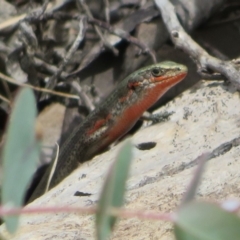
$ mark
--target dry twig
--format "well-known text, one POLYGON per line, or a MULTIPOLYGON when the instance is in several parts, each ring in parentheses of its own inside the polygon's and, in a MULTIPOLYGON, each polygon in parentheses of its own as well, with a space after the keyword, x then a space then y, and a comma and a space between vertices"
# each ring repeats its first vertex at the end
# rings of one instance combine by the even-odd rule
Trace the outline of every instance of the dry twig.
POLYGON ((93 19, 89 19, 88 22, 99 26, 100 27, 105 29, 110 33, 115 35, 135 45, 141 49, 143 53, 145 53, 149 54, 153 61, 153 63, 156 63, 156 57, 154 52, 146 45, 142 42, 140 41, 136 38, 132 36, 127 32, 122 29, 112 27, 111 25, 105 22, 92 18, 93 19))
POLYGON ((210 55, 199 45, 185 32, 178 19, 175 12, 174 6, 167 0, 154 0, 157 6, 161 12, 162 18, 166 26, 172 40, 174 44, 185 52, 192 57, 195 62, 196 62, 200 72, 205 72, 209 70, 215 72, 220 73, 240 89, 240 73, 233 63, 229 61, 220 60, 210 55))
POLYGON ((54 74, 49 80, 47 85, 46 88, 51 89, 53 89, 55 86, 57 82, 57 79, 61 74, 65 66, 66 66, 73 55, 74 53, 77 49, 84 38, 86 30, 86 18, 80 18, 79 25, 79 31, 77 36, 74 42, 69 50, 66 55, 57 71, 54 74))
MULTIPOLYGON (((94 26, 94 28, 96 32, 100 38, 103 44, 113 52, 113 54, 117 56, 118 54, 118 50, 109 43, 104 37, 100 29, 96 26, 94 26)), ((85 0, 79 0, 79 2, 83 8, 85 12, 89 19, 93 19, 93 18, 92 14, 87 5, 85 2, 85 0)))
POLYGON ((75 99, 79 99, 80 98, 76 95, 69 94, 55 91, 43 88, 33 86, 29 84, 21 83, 20 83, 14 79, 5 75, 1 73, 0 74, 0 79, 2 79, 6 81, 15 85, 17 85, 23 87, 28 87, 37 91, 44 92, 55 95, 63 97, 75 99))

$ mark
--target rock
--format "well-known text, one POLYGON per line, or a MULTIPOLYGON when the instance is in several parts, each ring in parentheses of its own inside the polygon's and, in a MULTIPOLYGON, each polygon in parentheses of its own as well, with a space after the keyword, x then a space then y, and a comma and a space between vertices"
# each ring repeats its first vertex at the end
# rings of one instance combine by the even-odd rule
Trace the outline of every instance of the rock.
MULTIPOLYGON (((132 137, 132 142, 136 144, 147 142, 157 142, 156 146, 149 151, 142 151, 134 148, 134 158, 128 183, 125 208, 135 210, 147 210, 163 212, 173 212, 180 203, 183 195, 193 176, 195 163, 192 161, 203 153, 212 151, 217 147, 238 137, 240 132, 240 118, 239 109, 240 103, 239 94, 219 81, 202 83, 187 91, 159 110, 171 111, 175 112, 167 122, 161 123, 142 129, 132 137)), ((82 165, 60 184, 43 196, 26 207, 65 206, 80 207, 96 205, 106 173, 117 155, 121 144, 117 144, 109 151, 97 156, 92 160, 82 165), (73 196, 76 191, 93 194, 91 196, 79 197, 73 196)), ((45 239, 94 239, 95 235, 94 224, 94 216, 66 213, 56 214, 39 214, 22 216, 19 230, 15 237, 7 235, 4 224, 0 229, 0 233, 4 238, 21 240, 30 239, 40 240, 45 239)), ((197 197, 206 200, 220 201, 229 198, 236 198, 239 194, 239 164, 240 146, 231 146, 223 154, 210 160, 207 165, 197 197)), ((139 219, 122 219, 117 225, 111 239, 159 239, 163 240, 174 239, 172 232, 172 224, 168 222, 137 220, 139 219)))

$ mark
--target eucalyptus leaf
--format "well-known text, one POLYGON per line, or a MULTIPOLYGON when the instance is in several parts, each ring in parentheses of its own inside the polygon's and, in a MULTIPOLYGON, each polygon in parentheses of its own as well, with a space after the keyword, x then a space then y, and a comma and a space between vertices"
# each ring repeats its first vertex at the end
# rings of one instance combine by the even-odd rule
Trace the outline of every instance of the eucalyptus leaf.
POLYGON ((191 181, 188 187, 186 192, 183 197, 181 205, 183 205, 193 201, 194 198, 196 194, 198 187, 200 184, 201 180, 207 160, 209 160, 210 156, 211 156, 210 153, 206 153, 195 159, 195 160, 198 164, 194 173, 191 181))
POLYGON ((125 187, 128 175, 132 157, 132 146, 129 141, 126 141, 120 151, 118 156, 116 160, 110 169, 108 174, 100 197, 97 215, 96 214, 96 218, 97 240, 104 240, 108 238, 113 228, 117 218, 115 216, 111 216, 110 211, 113 207, 118 208, 123 205, 124 199, 125 187))
POLYGON ((211 203, 201 202, 192 202, 181 207, 177 214, 177 219, 175 223, 174 228, 175 236, 177 240, 240 240, 240 218, 236 214, 228 212, 224 210, 215 204, 211 203))
MULTIPOLYGON (((36 111, 34 93, 29 89, 25 88, 25 89, 20 90, 15 100, 14 106, 10 118, 8 125, 6 139, 3 151, 3 172, 2 195, 2 204, 6 207, 22 207, 24 196, 28 185, 33 174, 36 168, 36 165, 39 158, 40 146, 39 140, 36 139, 35 127, 36 111)), ((4 218, 7 228, 10 233, 14 233, 17 229, 19 216, 5 216, 4 218)))

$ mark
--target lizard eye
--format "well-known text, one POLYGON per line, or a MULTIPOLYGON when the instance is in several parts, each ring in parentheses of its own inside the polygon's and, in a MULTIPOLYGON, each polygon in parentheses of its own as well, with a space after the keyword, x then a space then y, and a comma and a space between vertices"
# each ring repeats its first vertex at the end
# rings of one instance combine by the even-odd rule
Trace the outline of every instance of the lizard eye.
POLYGON ((157 76, 155 77, 162 75, 163 71, 159 68, 153 68, 151 72, 153 76, 157 76))

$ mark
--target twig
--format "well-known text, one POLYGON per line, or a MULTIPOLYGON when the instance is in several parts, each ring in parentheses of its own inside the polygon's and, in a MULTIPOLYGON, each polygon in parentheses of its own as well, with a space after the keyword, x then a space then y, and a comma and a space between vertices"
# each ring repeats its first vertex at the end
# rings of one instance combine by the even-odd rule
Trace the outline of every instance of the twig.
MULTIPOLYGON (((41 59, 39 57, 37 53, 36 52, 36 57, 34 59, 34 64, 36 68, 40 68, 42 69, 50 74, 55 74, 58 70, 58 68, 53 65, 52 65, 48 63, 47 63, 41 59)), ((63 71, 62 71, 59 77, 59 78, 64 79, 66 79, 68 75, 68 73, 67 73, 63 71)))
MULTIPOLYGON (((110 49, 113 53, 113 54, 117 56, 118 54, 118 50, 109 43, 104 37, 101 31, 98 27, 94 25, 94 28, 104 45, 105 46, 110 49)), ((85 2, 85 0, 78 0, 81 5, 85 11, 87 16, 88 16, 89 19, 93 19, 93 18, 92 14, 87 5, 85 2)))
MULTIPOLYGON (((8 85, 5 81, 2 81, 3 87, 3 88, 5 91, 7 98, 7 99, 10 103, 12 100, 12 95, 8 85)), ((5 100, 3 98, 5 97, 2 96, 2 100, 5 100)))
POLYGON ((50 173, 48 179, 46 186, 44 194, 45 193, 49 190, 49 187, 54 173, 57 165, 59 154, 59 147, 58 143, 55 143, 57 148, 56 151, 56 155, 54 161, 53 159, 53 164, 52 164, 50 173))
MULTIPOLYGON (((110 11, 109 6, 110 8, 109 1, 110 0, 103 0, 104 4, 105 19, 105 20, 109 25, 110 23, 110 11)), ((107 32, 105 29, 104 34, 104 38, 106 38, 108 33, 107 32)))
POLYGON ((87 107, 90 112, 94 110, 95 106, 93 105, 91 101, 87 95, 82 89, 79 83, 80 82, 75 81, 74 80, 71 84, 74 89, 76 90, 78 95, 83 102, 86 107, 87 107))
POLYGON ((109 32, 131 43, 137 46, 145 53, 149 54, 153 61, 153 63, 156 63, 156 57, 153 51, 147 46, 136 38, 132 36, 127 32, 121 29, 115 28, 113 27, 109 24, 93 18, 92 19, 88 19, 88 22, 99 26, 100 27, 105 29, 109 32))
POLYGON ((50 207, 38 207, 14 208, 9 208, 1 206, 0 207, 0 216, 8 216, 24 214, 36 214, 43 213, 41 214, 52 213, 61 213, 59 212, 67 213, 65 212, 72 213, 76 213, 76 212, 84 214, 95 214, 96 212, 96 208, 94 207, 71 207, 67 206, 57 207, 54 206, 50 207))
POLYGON ((165 221, 174 222, 175 218, 176 218, 174 213, 162 213, 154 211, 135 210, 119 208, 111 208, 109 212, 111 213, 109 214, 116 216, 116 217, 127 218, 135 218, 144 220, 158 220, 165 221))
POLYGON ((60 66, 53 76, 50 78, 46 87, 46 88, 51 89, 53 89, 55 86, 57 82, 57 79, 61 74, 64 68, 68 63, 74 53, 75 52, 82 41, 85 35, 86 27, 86 18, 81 18, 79 22, 79 31, 77 36, 74 42, 71 47, 67 53, 60 66))
POLYGON ((41 8, 34 9, 33 11, 32 11, 27 15, 26 16, 24 19, 24 21, 31 22, 32 22, 32 19, 39 20, 41 20, 45 14, 46 11, 50 0, 45 0, 41 8))
POLYGON ((11 101, 9 100, 5 97, 1 95, 0 94, 0 99, 5 102, 11 106, 11 101))
POLYGON ((240 89, 240 72, 237 70, 232 62, 220 60, 210 55, 188 35, 180 24, 175 12, 173 5, 167 0, 154 0, 157 6, 161 12, 162 18, 166 26, 171 38, 173 42, 176 46, 184 51, 193 58, 196 62, 200 71, 204 70, 205 71, 209 69, 214 70, 212 71, 218 72, 225 76, 230 81, 237 86, 238 89, 240 89))
POLYGON ((3 74, 0 71, 0 78, 10 83, 23 87, 28 87, 37 91, 49 93, 53 95, 55 95, 63 97, 75 99, 79 99, 79 96, 64 93, 51 90, 43 88, 37 87, 27 84, 17 82, 16 80, 3 74))
MULTIPOLYGON (((24 214, 37 214, 42 213, 40 214, 53 213, 76 213, 92 215, 92 214, 96 214, 98 208, 94 207, 83 207, 61 206, 34 207, 16 208, 9 208, 1 206, 0 207, 0 216, 8 216, 24 214)), ((173 213, 163 213, 154 211, 134 210, 127 209, 121 208, 113 208, 109 209, 109 215, 113 215, 118 217, 127 218, 134 218, 150 220, 160 220, 173 222, 175 219, 175 214, 173 213)))
POLYGON ((42 6, 42 9, 40 15, 41 17, 45 12, 49 3, 49 0, 45 0, 42 6))
POLYGON ((108 24, 110 23, 110 13, 109 15, 110 11, 109 6, 109 1, 108 0, 104 0, 105 10, 105 19, 108 24))

